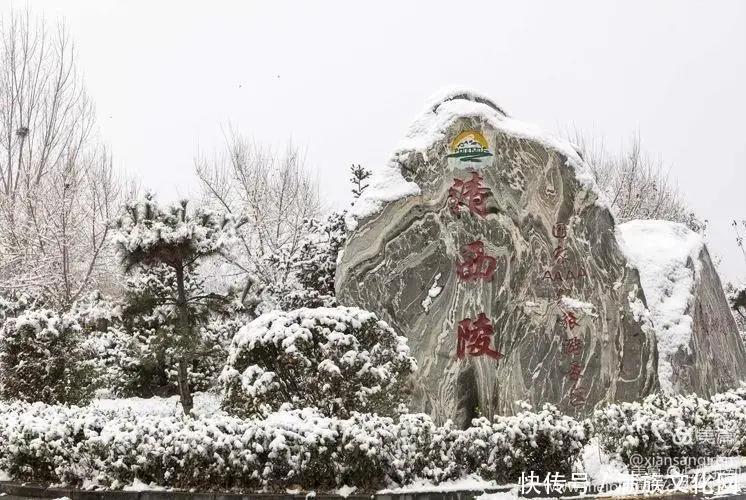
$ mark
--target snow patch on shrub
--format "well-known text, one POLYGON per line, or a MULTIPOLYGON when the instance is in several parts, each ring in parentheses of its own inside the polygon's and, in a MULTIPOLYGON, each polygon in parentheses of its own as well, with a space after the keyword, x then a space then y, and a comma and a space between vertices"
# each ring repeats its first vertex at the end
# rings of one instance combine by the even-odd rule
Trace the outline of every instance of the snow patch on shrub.
POLYGON ((225 393, 225 409, 237 415, 254 416, 279 409, 285 402, 296 408, 312 406, 329 415, 347 416, 356 410, 390 415, 395 413, 399 405, 405 402, 408 378, 416 369, 416 362, 410 355, 406 337, 398 336, 384 321, 379 321, 373 313, 356 308, 337 307, 333 308, 303 308, 288 312, 274 311, 263 315, 241 328, 232 340, 226 365, 220 377, 225 393))
POLYGON ((436 483, 477 476, 483 480, 516 481, 522 469, 540 472, 567 472, 587 441, 587 426, 546 405, 539 413, 526 412, 514 417, 498 417, 494 420, 479 419, 471 429, 457 430, 450 423, 439 427, 425 414, 402 414, 395 418, 356 413, 345 419, 325 416, 310 408, 274 412, 261 419, 244 419, 222 414, 191 417, 110 412, 92 407, 69 407, 22 403, 0 404, 0 470, 5 470, 13 480, 120 489, 135 485, 162 487, 255 491, 261 489, 284 492, 288 487, 330 491, 352 485, 367 491, 388 487, 399 487, 419 480, 436 483))
POLYGON ((635 455, 646 457, 717 457, 738 454, 746 454, 746 386, 714 396, 710 402, 693 395, 672 395, 664 393, 649 396, 641 402, 627 402, 611 404, 594 412, 593 425, 601 447, 607 452, 613 454, 629 465, 631 457, 635 455))

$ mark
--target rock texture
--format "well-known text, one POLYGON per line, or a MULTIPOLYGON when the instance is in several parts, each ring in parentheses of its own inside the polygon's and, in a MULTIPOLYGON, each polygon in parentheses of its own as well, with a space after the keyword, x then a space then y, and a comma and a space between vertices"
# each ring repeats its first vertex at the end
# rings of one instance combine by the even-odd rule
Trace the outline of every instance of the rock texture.
POLYGON ((745 361, 746 353, 724 293, 722 285, 701 237, 683 225, 666 221, 639 220, 621 224, 617 229, 617 237, 628 260, 639 272, 658 346, 658 372, 661 388, 667 392, 688 393, 693 392, 705 398, 736 385, 746 377, 745 361))
MULTIPOLYGON (((356 204, 357 217, 348 221, 353 230, 338 266, 336 287, 341 303, 372 310, 407 337, 419 364, 412 405, 442 421, 449 418, 464 426, 476 415, 513 414, 520 399, 535 404, 553 402, 569 413, 586 413, 601 402, 636 399, 659 388, 656 340, 637 270, 628 263, 616 240, 613 218, 600 199, 584 164, 572 148, 541 135, 509 117, 486 98, 458 91, 435 101, 415 123, 383 175, 356 204)), ((734 363, 743 367, 743 355, 737 354, 734 363)))

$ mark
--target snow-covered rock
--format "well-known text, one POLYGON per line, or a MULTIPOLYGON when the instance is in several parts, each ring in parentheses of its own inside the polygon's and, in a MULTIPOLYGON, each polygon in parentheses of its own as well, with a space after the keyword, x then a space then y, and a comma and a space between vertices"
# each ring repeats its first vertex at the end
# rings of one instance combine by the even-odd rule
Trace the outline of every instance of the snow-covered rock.
POLYGON ((516 400, 557 403, 566 412, 588 412, 605 402, 638 400, 660 388, 668 391, 691 392, 706 396, 733 386, 746 376, 746 357, 716 273, 700 237, 683 226, 661 222, 630 222, 615 229, 615 220, 586 163, 572 146, 513 119, 487 98, 469 90, 448 91, 429 104, 413 124, 385 170, 387 180, 380 189, 372 184, 351 214, 355 220, 336 273, 336 289, 339 302, 372 311, 406 337, 419 366, 413 406, 443 421, 449 417, 466 426, 474 415, 513 414, 516 400))
POLYGON ((702 237, 682 224, 658 220, 633 220, 618 226, 616 230, 617 239, 630 265, 638 270, 648 309, 657 340, 658 354, 658 373, 661 389, 668 392, 686 393, 691 392, 707 397, 732 387, 746 378, 746 353, 719 278, 710 258, 702 237))
POLYGON ((465 426, 476 415, 515 414, 517 400, 525 399, 535 406, 548 401, 571 413, 588 412, 601 402, 638 399, 657 388, 655 336, 643 312, 644 298, 636 271, 629 267, 614 237, 614 219, 586 164, 571 145, 512 118, 489 99, 472 91, 454 90, 432 101, 414 122, 386 168, 386 189, 371 184, 351 212, 356 224, 347 241, 335 278, 339 302, 371 310, 406 337, 419 365, 413 407, 433 415, 439 423, 451 418, 465 426))
MULTIPOLYGON (((493 128, 514 137, 535 141, 545 147, 556 151, 565 157, 567 166, 573 169, 577 179, 592 189, 596 189, 596 183, 588 167, 571 144, 556 138, 532 124, 523 122, 510 117, 490 99, 470 89, 456 87, 443 89, 431 97, 422 112, 414 121, 397 147, 389 162, 382 168, 374 172, 368 187, 347 215, 348 229, 357 228, 357 221, 371 216, 381 211, 385 204, 422 193, 418 183, 407 177, 406 171, 401 168, 402 164, 408 161, 411 155, 426 154, 437 143, 447 139, 447 131, 456 122, 466 117, 478 119, 493 128)), ((606 205, 605 199, 601 197, 599 201, 606 205)))

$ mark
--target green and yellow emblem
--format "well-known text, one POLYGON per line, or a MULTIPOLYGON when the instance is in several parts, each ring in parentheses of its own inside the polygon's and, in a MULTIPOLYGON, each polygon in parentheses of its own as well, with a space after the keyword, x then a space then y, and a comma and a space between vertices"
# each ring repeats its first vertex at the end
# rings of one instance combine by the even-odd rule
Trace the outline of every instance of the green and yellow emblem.
POLYGON ((452 153, 447 156, 450 158, 457 158, 463 162, 479 162, 482 158, 487 157, 492 155, 488 148, 488 144, 485 138, 480 132, 473 130, 468 130, 459 134, 451 143, 451 149, 452 153))

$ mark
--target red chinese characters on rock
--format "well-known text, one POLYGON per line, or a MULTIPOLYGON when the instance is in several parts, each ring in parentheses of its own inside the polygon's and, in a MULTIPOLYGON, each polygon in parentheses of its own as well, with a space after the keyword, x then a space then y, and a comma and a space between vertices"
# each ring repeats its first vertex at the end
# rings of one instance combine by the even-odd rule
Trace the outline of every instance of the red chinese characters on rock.
POLYGON ((585 388, 578 385, 583 373, 582 358, 584 346, 582 339, 572 334, 572 330, 579 325, 577 317, 573 311, 563 311, 561 321, 568 330, 568 336, 563 342, 563 354, 570 357, 571 361, 569 369, 566 375, 572 382, 572 387, 569 396, 570 405, 576 408, 585 404, 585 388))
POLYGON ((586 391, 585 387, 581 386, 576 386, 571 390, 570 395, 570 403, 573 407, 577 408, 577 407, 585 405, 586 399, 586 391))
POLYGON ((466 355, 473 356, 477 356, 486 355, 495 359, 500 359, 503 355, 495 350, 491 349, 490 345, 492 340, 493 328, 491 323, 484 313, 480 313, 475 320, 468 318, 463 320, 458 323, 457 342, 457 359, 463 359, 466 355))
POLYGON ((552 236, 561 240, 567 237, 567 228, 566 224, 562 223, 556 223, 552 228, 552 236))
MULTIPOLYGON (((458 323, 457 337, 457 358, 462 359, 467 356, 479 356, 486 355, 498 361, 503 355, 490 347, 492 341, 493 327, 490 321, 484 313, 479 313, 476 319, 467 318, 462 320, 458 323)), ((471 178, 467 180, 455 179, 453 184, 448 191, 448 208, 455 217, 460 218, 462 207, 466 207, 470 213, 482 217, 487 216, 487 198, 490 194, 490 189, 483 185, 483 178, 478 172, 471 172, 471 178)), ((456 263, 456 271, 460 280, 470 282, 481 280, 488 281, 493 278, 497 265, 496 259, 486 254, 484 244, 480 239, 468 244, 462 253, 463 260, 456 263)))
POLYGON ((582 367, 580 363, 576 361, 573 361, 570 366, 570 369, 567 375, 572 381, 576 382, 580 379, 582 372, 582 367))
POLYGON ((566 355, 575 356, 582 354, 583 348, 582 340, 576 337, 565 339, 564 346, 564 351, 566 355))
POLYGON ((457 272, 460 279, 464 281, 476 281, 481 278, 485 281, 491 280, 494 274, 496 267, 496 259, 486 254, 484 248, 484 244, 481 240, 477 240, 468 244, 463 252, 464 260, 456 264, 457 272))
POLYGON ((490 192, 489 188, 482 185, 483 177, 476 172, 472 172, 472 177, 468 180, 454 179, 454 185, 449 189, 448 196, 448 203, 451 213, 457 217, 461 214, 460 207, 463 206, 467 207, 471 213, 484 217, 487 215, 486 203, 486 199, 490 192))
POLYGON ((563 322, 566 328, 567 328, 571 330, 575 327, 578 326, 578 323, 576 315, 572 312, 564 312, 563 315, 563 322))

